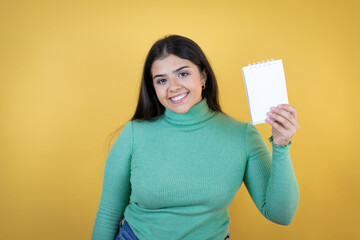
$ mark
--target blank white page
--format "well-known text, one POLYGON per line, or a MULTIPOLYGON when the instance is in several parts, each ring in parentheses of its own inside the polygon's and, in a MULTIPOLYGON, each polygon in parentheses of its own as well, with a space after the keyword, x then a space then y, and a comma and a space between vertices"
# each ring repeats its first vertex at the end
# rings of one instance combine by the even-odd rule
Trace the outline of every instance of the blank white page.
POLYGON ((247 94, 252 124, 254 125, 267 122, 264 120, 269 116, 265 115, 270 111, 270 106, 276 106, 283 103, 288 104, 288 96, 287 94, 285 78, 282 60, 278 60, 272 61, 267 60, 267 62, 260 63, 247 66, 242 68, 245 85, 247 94))

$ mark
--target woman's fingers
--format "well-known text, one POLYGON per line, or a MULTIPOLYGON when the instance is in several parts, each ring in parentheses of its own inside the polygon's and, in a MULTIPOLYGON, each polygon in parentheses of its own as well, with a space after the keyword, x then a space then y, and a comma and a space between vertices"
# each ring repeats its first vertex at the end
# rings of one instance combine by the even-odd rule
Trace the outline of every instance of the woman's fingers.
POLYGON ((281 104, 277 106, 281 109, 287 110, 285 111, 289 112, 290 112, 290 113, 297 121, 297 113, 296 108, 288 104, 281 104))
POLYGON ((279 123, 275 118, 272 117, 270 118, 267 118, 266 120, 271 126, 281 133, 284 134, 286 133, 286 129, 280 124, 279 123), (270 119, 272 118, 273 118, 274 119, 270 119))
POLYGON ((288 104, 281 104, 276 107, 271 107, 270 111, 266 114, 270 117, 265 120, 272 126, 273 139, 276 144, 284 145, 288 144, 288 143, 295 134, 299 127, 297 120, 297 114, 296 109, 292 106, 288 104))
POLYGON ((271 108, 271 112, 268 113, 269 116, 273 118, 277 121, 281 123, 284 127, 288 129, 292 127, 292 126, 296 126, 297 122, 294 116, 289 111, 282 109, 278 107, 277 108, 273 107, 271 108))
POLYGON ((273 118, 276 122, 281 124, 281 126, 285 129, 290 129, 293 125, 290 119, 289 118, 288 120, 289 116, 282 116, 285 115, 290 115, 289 113, 275 112, 269 112, 268 115, 269 117, 273 118))

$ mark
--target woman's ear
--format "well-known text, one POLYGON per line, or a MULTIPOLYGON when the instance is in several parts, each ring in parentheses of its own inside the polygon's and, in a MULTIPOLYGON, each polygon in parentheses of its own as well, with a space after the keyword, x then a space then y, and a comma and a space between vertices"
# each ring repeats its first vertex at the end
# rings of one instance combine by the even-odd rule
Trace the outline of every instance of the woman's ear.
POLYGON ((207 79, 207 75, 205 69, 202 71, 201 78, 201 82, 205 84, 207 79))

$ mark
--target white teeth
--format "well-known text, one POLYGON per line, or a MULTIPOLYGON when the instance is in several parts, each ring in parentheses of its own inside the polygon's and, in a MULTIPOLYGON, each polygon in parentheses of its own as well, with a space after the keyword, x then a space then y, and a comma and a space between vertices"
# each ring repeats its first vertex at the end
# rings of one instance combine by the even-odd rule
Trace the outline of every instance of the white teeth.
POLYGON ((170 99, 173 101, 177 101, 183 98, 188 94, 186 93, 184 94, 183 94, 173 98, 170 99))

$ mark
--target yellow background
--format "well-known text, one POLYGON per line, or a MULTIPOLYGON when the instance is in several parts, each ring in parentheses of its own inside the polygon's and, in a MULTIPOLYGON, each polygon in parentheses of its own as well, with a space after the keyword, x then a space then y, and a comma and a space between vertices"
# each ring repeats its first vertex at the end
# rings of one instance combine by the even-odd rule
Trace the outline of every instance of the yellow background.
MULTIPOLYGON (((300 202, 297 214, 291 225, 286 227, 274 224, 262 217, 251 200, 243 185, 230 208, 230 239, 347 239, 359 237, 360 192, 358 144, 360 104, 360 1, 228 1, 73 1, 19 1, 1 0, 0 5, 0 171, 0 222, 0 239, 90 239, 100 195, 109 134, 128 120, 133 114, 136 104, 142 66, 150 46, 158 39, 167 34, 179 34, 191 38, 201 46, 213 67, 219 83, 221 104, 225 112, 239 120, 250 121, 247 99, 241 69, 250 63, 271 58, 283 60, 290 104, 297 108, 300 128, 293 140, 291 154, 300 189, 300 202)), ((267 124, 257 125, 266 142, 271 133, 271 127, 267 124)))

